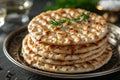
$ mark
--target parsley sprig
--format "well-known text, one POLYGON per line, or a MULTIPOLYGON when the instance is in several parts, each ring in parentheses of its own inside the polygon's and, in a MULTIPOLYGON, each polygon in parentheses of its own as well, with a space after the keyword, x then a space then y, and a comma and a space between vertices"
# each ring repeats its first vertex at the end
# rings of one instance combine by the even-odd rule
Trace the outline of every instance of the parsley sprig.
POLYGON ((50 23, 52 26, 52 27, 59 26, 63 26, 63 23, 67 22, 70 23, 74 21, 79 22, 83 22, 88 20, 89 19, 89 15, 84 13, 81 14, 83 15, 76 17, 67 18, 63 18, 63 19, 58 21, 54 20, 51 20, 50 23))
POLYGON ((52 24, 52 27, 64 25, 62 24, 67 20, 62 19, 64 20, 54 21, 56 20, 52 20, 51 19, 50 24, 52 24))

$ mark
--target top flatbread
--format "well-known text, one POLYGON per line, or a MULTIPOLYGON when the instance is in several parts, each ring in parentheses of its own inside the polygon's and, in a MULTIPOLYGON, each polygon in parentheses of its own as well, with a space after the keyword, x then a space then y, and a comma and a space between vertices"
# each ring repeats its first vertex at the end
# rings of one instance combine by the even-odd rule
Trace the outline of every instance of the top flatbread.
POLYGON ((28 30, 29 32, 33 37, 41 42, 48 43, 48 44, 61 45, 77 45, 89 43, 95 42, 101 39, 105 36, 108 31, 108 25, 104 18, 96 14, 85 10, 79 9, 57 9, 59 10, 51 11, 44 12, 32 19, 28 26, 28 30))

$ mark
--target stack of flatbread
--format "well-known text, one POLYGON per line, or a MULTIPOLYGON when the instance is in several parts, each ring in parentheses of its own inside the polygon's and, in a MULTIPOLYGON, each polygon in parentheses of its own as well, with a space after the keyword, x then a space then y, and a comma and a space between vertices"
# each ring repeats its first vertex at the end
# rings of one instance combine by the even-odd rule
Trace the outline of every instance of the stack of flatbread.
POLYGON ((69 73, 76 73, 87 72, 95 70, 101 67, 107 63, 110 59, 112 55, 112 50, 110 46, 107 42, 108 34, 108 24, 103 17, 100 16, 94 13, 81 9, 59 9, 57 10, 44 12, 37 16, 32 19, 28 26, 28 30, 29 32, 25 37, 23 40, 22 47, 22 53, 25 61, 30 65, 36 68, 43 70, 52 72, 69 73))

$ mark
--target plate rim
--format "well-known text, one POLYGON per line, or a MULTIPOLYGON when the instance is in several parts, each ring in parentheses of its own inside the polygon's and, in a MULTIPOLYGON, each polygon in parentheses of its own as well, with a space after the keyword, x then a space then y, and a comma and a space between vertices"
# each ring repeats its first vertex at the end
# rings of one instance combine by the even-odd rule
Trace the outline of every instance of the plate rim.
MULTIPOLYGON (((78 74, 80 73, 75 74, 61 73, 57 73, 45 71, 32 68, 22 64, 14 59, 8 52, 7 49, 8 44, 11 37, 13 37, 13 35, 14 35, 18 32, 22 30, 25 30, 27 27, 27 25, 24 26, 19 28, 9 34, 6 38, 3 43, 3 51, 6 57, 13 63, 21 68, 31 72, 34 73, 41 75, 52 77, 61 78, 72 78, 70 79, 75 78, 73 79, 77 78, 75 79, 81 78, 85 78, 96 77, 105 75, 110 74, 116 72, 120 70, 120 67, 119 67, 105 71, 94 73, 88 74, 90 73, 85 73, 81 74, 83 73, 78 74)), ((113 24, 110 24, 110 25, 115 27, 120 30, 120 27, 117 26, 113 24)))

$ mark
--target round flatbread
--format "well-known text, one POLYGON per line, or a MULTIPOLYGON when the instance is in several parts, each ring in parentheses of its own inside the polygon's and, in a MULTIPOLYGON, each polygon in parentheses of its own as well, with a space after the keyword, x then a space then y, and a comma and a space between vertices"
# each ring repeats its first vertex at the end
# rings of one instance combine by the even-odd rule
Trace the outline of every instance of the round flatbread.
POLYGON ((42 70, 53 72, 64 73, 79 73, 92 71, 97 69, 101 67, 107 63, 110 59, 112 55, 112 51, 110 47, 107 47, 105 52, 100 56, 91 60, 89 60, 89 61, 77 64, 67 65, 55 65, 42 62, 41 61, 40 59, 36 59, 36 57, 34 57, 28 54, 25 54, 23 50, 23 55, 24 59, 29 65, 39 69, 42 70))
POLYGON ((42 47, 47 50, 51 51, 55 53, 72 54, 85 53, 96 49, 99 48, 107 43, 107 41, 108 35, 107 35, 102 39, 95 43, 81 45, 67 46, 62 46, 50 45, 42 43, 41 43, 34 38, 30 35, 27 36, 29 36, 28 40, 29 38, 28 44, 31 49, 35 52, 38 52, 41 48, 42 47))
MULTIPOLYGON (((41 46, 41 47, 38 52, 35 52, 35 53, 40 55, 41 56, 52 59, 57 60, 80 60, 81 58, 81 62, 83 58, 84 59, 88 57, 89 60, 89 58, 92 59, 99 56, 105 51, 106 47, 106 45, 102 45, 104 46, 99 49, 87 52, 88 53, 76 54, 67 54, 69 55, 63 54, 58 54, 57 52, 57 54, 48 50, 44 49, 45 48, 41 46)), ((22 48, 23 48, 25 52, 29 54, 34 48, 32 46, 30 49, 30 44, 29 46, 27 41, 30 41, 26 39, 30 38, 27 36, 26 37, 23 41, 23 43, 22 48)))
POLYGON ((49 64, 58 65, 69 65, 81 63, 88 61, 89 61, 96 58, 97 57, 103 55, 101 53, 90 56, 86 57, 85 59, 71 60, 63 60, 65 61, 61 60, 63 61, 59 60, 55 60, 47 58, 44 57, 36 54, 37 53, 32 52, 32 51, 28 53, 23 50, 25 49, 22 49, 22 54, 32 56, 30 57, 35 57, 35 60, 38 61, 49 64))
POLYGON ((108 25, 106 21, 103 17, 91 12, 81 9, 57 9, 59 10, 51 11, 44 12, 33 18, 30 22, 28 26, 28 30, 32 37, 33 37, 41 42, 49 44, 58 45, 77 45, 89 43, 96 42, 101 39, 107 34, 108 30, 108 25))

